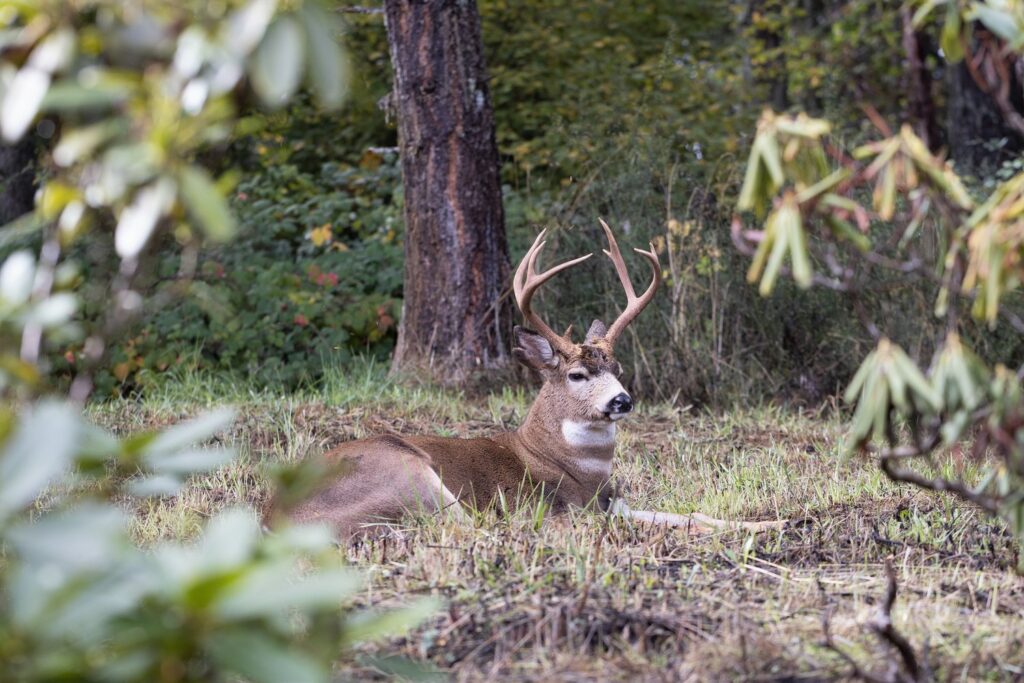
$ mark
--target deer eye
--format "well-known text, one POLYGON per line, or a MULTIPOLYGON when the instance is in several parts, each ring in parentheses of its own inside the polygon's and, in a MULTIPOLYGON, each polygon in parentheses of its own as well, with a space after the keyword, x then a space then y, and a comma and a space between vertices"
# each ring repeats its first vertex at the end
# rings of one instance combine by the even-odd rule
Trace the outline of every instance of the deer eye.
POLYGON ((585 373, 579 372, 572 372, 568 374, 568 380, 575 382, 585 381, 589 377, 585 373))

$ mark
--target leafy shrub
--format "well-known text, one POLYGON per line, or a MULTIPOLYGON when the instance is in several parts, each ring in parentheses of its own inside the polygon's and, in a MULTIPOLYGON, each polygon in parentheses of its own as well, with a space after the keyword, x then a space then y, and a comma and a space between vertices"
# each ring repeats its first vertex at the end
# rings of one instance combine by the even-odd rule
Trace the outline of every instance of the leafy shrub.
MULTIPOLYGON (((355 354, 385 358, 394 346, 402 282, 399 179, 395 159, 370 154, 357 165, 325 163, 315 175, 288 163, 271 164, 239 183, 231 203, 240 224, 240 239, 204 252, 186 297, 154 310, 113 350, 111 367, 96 380, 101 394, 140 389, 159 381, 164 370, 189 367, 244 374, 262 383, 292 387, 320 379, 325 365, 348 363, 355 354)), ((148 298, 159 299, 177 286, 178 256, 164 255, 148 285, 148 298)), ((264 148, 263 157, 279 156, 281 152, 264 148)))
POLYGON ((410 626, 437 607, 432 600, 421 601, 401 612, 355 614, 342 609, 343 602, 362 586, 360 574, 343 566, 328 527, 292 527, 264 536, 252 510, 234 509, 218 513, 195 543, 166 542, 144 551, 130 541, 126 513, 110 499, 127 495, 138 497, 173 494, 189 474, 222 465, 234 455, 225 449, 194 447, 232 423, 232 411, 223 410, 157 433, 136 434, 119 440, 83 420, 73 408, 59 403, 40 403, 15 426, 10 412, 0 412, 0 541, 5 554, 0 569, 0 669, 10 681, 222 681, 239 676, 255 683, 327 681, 340 649, 370 637, 410 626), (45 501, 37 508, 32 502, 42 494, 45 501))
MULTIPOLYGON (((83 3, 22 3, 5 7, 0 96, 0 133, 10 142, 23 137, 41 111, 57 118, 59 131, 34 216, 0 232, 0 244, 34 229, 41 233, 39 255, 15 250, 0 263, 0 443, 0 668, 6 681, 328 681, 333 662, 354 642, 412 623, 434 605, 424 601, 410 612, 348 617, 343 602, 359 585, 356 575, 340 566, 329 528, 285 527, 265 536, 253 510, 228 510, 211 519, 197 544, 166 543, 144 551, 132 544, 121 506, 125 498, 174 494, 191 473, 223 465, 231 455, 221 450, 193 447, 232 423, 226 410, 159 432, 116 438, 83 420, 80 407, 103 377, 111 346, 123 355, 111 374, 125 376, 158 346, 144 332, 124 343, 119 335, 147 308, 159 311, 185 287, 209 302, 232 302, 207 280, 193 278, 198 265, 215 280, 220 263, 197 260, 202 238, 224 244, 235 236, 237 222, 225 197, 235 180, 229 173, 216 179, 199 160, 239 128, 234 100, 250 83, 269 106, 281 105, 305 77, 325 104, 338 104, 346 86, 345 63, 331 16, 314 2, 288 3, 278 14, 273 0, 136 7, 104 0, 83 3), (67 402, 49 399, 53 369, 74 371, 67 402), (54 350, 84 336, 81 354, 69 347, 60 366, 49 357, 54 350), (92 258, 91 270, 75 262, 83 254, 92 258)), ((316 481, 340 474, 314 459, 279 472, 281 501, 301 498, 316 481)), ((319 315, 318 298, 286 273, 270 269, 248 275, 269 291, 293 287, 296 303, 319 315)), ((330 270, 308 271, 317 287, 350 285, 330 270)), ((375 337, 364 314, 347 312, 350 333, 375 337)), ((249 264, 246 254, 236 254, 238 267, 275 264, 273 239, 261 261, 249 264)), ((319 268, 345 264, 312 249, 305 257, 319 268)), ((314 202, 305 207, 315 220, 336 212, 314 202)), ((319 225, 315 246, 326 246, 329 226, 319 225)), ((239 322, 259 327, 260 316, 239 322)))
MULTIPOLYGON (((1021 217, 1024 212, 1024 173, 1002 182, 983 201, 976 201, 949 162, 931 152, 910 127, 854 149, 849 156, 830 147, 828 122, 800 115, 794 118, 765 111, 759 124, 737 208, 763 229, 744 231, 737 215, 737 245, 753 256, 747 279, 768 296, 783 273, 802 289, 824 284, 855 299, 873 297, 876 290, 896 281, 901 296, 915 298, 925 293, 942 324, 906 333, 905 320, 864 319, 876 341, 847 387, 844 398, 856 407, 849 430, 848 448, 872 454, 889 477, 935 491, 952 492, 989 513, 1002 515, 1017 538, 1024 539, 1024 406, 1020 345, 1022 261, 1021 217), (1000 319, 1016 329, 1017 343, 997 350, 993 368, 962 340, 968 335, 985 338, 983 324, 993 329, 1000 319), (969 481, 962 463, 949 471, 936 468, 934 454, 952 446, 983 462, 990 455, 980 482, 969 481)), ((1019 30, 1007 47, 1021 43, 1019 30)))
MULTIPOLYGON (((873 100, 884 114, 900 109, 901 49, 897 7, 856 0, 817 14, 793 3, 767 2, 744 14, 735 3, 654 2, 638 7, 602 0, 588 3, 481 1, 479 5, 503 171, 507 230, 514 260, 523 252, 540 226, 573 227, 565 237, 566 249, 594 249, 597 216, 633 226, 629 239, 639 244, 666 235, 671 221, 692 224, 695 237, 677 244, 676 280, 690 283, 645 316, 643 346, 626 337, 624 357, 635 370, 635 390, 688 401, 716 401, 802 392, 816 399, 835 390, 856 365, 859 351, 845 353, 821 339, 841 338, 864 344, 852 306, 828 291, 801 297, 788 288, 767 310, 743 285, 746 266, 729 248, 729 212, 740 178, 738 157, 759 110, 776 85, 783 84, 789 100, 830 114, 850 137, 864 134, 857 93, 882 93, 873 100), (715 268, 695 267, 717 252, 715 268)), ((394 327, 383 330, 400 310, 401 210, 397 164, 368 149, 396 144, 392 113, 377 109, 392 79, 381 15, 346 14, 356 74, 345 111, 322 113, 305 94, 272 113, 245 111, 246 136, 203 156, 213 167, 245 169, 232 201, 243 231, 238 241, 204 257, 191 298, 139 327, 113 352, 116 370, 97 378, 102 394, 147 388, 167 369, 183 364, 250 375, 291 386, 320 378, 324 359, 345 364, 354 352, 384 357, 394 344, 394 327), (325 293, 309 283, 312 265, 346 283, 325 293), (313 242, 314 231, 329 223, 335 246, 344 243, 353 253, 340 253, 313 242), (244 317, 238 341, 227 339, 224 325, 244 317)), ((546 297, 550 311, 575 309, 583 301, 588 315, 614 315, 620 298, 603 271, 598 279, 568 278, 546 297)), ((928 319, 926 306, 892 313, 915 324, 928 319)), ((157 266, 166 287, 180 264, 172 258, 157 266)), ((116 266, 95 260, 94 272, 116 273, 116 266)), ((150 281, 150 295, 162 284, 150 281)))

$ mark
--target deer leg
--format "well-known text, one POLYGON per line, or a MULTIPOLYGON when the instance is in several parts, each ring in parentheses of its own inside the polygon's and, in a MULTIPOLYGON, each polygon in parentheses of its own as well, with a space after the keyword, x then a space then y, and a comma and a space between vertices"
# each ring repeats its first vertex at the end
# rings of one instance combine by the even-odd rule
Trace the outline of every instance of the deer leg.
POLYGON ((443 483, 440 478, 431 468, 429 474, 426 478, 428 488, 432 493, 432 499, 437 509, 440 513, 445 514, 460 522, 470 522, 471 518, 465 510, 457 498, 443 483))
POLYGON ((716 519, 700 513, 680 514, 657 511, 632 510, 622 499, 615 499, 608 511, 612 514, 641 522, 678 528, 684 528, 697 533, 708 533, 714 530, 737 530, 760 531, 785 528, 786 520, 758 522, 747 522, 716 519))

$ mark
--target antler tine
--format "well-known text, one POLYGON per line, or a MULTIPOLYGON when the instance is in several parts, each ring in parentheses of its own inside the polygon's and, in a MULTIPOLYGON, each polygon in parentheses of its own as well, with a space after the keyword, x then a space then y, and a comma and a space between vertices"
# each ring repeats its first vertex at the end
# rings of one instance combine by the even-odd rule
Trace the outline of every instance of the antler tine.
POLYGON ((546 242, 544 238, 546 229, 538 235, 533 244, 521 261, 514 276, 513 287, 517 303, 527 323, 549 342, 558 351, 565 355, 572 354, 574 345, 567 337, 558 335, 533 312, 531 306, 532 298, 537 289, 556 274, 590 258, 592 253, 562 263, 541 273, 536 272, 536 262, 546 242))
POLYGON ((610 228, 603 219, 599 219, 609 243, 609 249, 603 250, 613 264, 627 297, 627 304, 624 310, 611 326, 605 336, 605 340, 612 346, 622 332, 640 313, 652 300, 661 280, 661 264, 652 243, 649 250, 633 249, 648 259, 652 266, 653 272, 652 282, 644 293, 638 297, 635 292, 619 248, 610 228))
POLYGON ((603 228, 609 243, 610 249, 604 249, 603 252, 612 262, 629 301, 636 298, 635 291, 629 276, 620 251, 611 229, 603 219, 599 218, 599 221, 603 228))

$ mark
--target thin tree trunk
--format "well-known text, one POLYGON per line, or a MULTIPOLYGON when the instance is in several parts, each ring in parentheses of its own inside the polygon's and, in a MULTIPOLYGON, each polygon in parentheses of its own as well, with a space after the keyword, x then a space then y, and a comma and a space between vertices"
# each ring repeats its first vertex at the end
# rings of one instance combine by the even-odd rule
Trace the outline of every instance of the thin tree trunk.
MULTIPOLYGON (((758 66, 753 67, 754 80, 768 88, 768 100, 775 111, 780 112, 787 110, 790 105, 787 65, 783 48, 783 37, 776 29, 762 28, 754 28, 754 41, 759 53, 771 56, 758 66)), ((780 2, 776 0, 751 0, 746 8, 746 21, 754 22, 759 15, 764 23, 764 17, 777 15, 781 10, 780 2)))
POLYGON ((924 61, 929 53, 929 38, 927 34, 913 28, 910 8, 905 6, 900 11, 902 27, 902 40, 906 61, 905 76, 908 99, 908 109, 907 116, 916 133, 926 144, 931 151, 936 152, 942 147, 941 130, 938 120, 937 109, 933 95, 931 72, 924 61))
POLYGON ((475 2, 463 0, 385 0, 385 15, 394 74, 394 100, 397 111, 404 194, 405 242, 404 308, 391 370, 428 371, 434 378, 459 382, 475 369, 507 365, 506 330, 511 319, 509 301, 500 297, 510 275, 501 196, 498 153, 482 49, 479 18, 475 2))
POLYGON ((992 172, 1004 161, 1015 156, 1022 148, 1021 139, 1018 133, 1005 123, 1003 116, 992 97, 981 90, 962 61, 949 69, 948 137, 951 156, 956 162, 958 171, 981 175, 992 172))
POLYGON ((34 207, 35 179, 35 145, 30 136, 12 145, 0 145, 0 227, 28 212, 32 211, 34 207))

